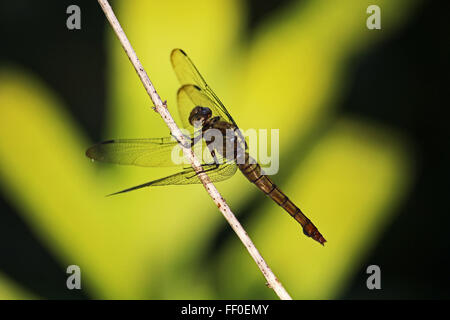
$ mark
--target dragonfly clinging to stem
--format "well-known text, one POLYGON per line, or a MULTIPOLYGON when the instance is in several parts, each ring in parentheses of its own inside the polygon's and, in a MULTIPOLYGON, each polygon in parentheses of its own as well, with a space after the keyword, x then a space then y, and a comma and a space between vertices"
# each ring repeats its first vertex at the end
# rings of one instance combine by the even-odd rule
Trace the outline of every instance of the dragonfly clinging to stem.
MULTIPOLYGON (((223 104, 205 81, 191 60, 182 49, 174 49, 171 54, 171 62, 174 70, 181 84, 177 94, 178 109, 183 123, 183 127, 191 132, 191 146, 201 143, 206 144, 211 156, 212 161, 202 164, 203 169, 213 182, 223 181, 231 177, 239 169, 247 179, 267 195, 292 216, 302 227, 305 235, 312 238, 323 245, 326 241, 316 227, 304 214, 272 181, 263 171, 260 166, 248 153, 248 146, 236 123, 223 104), (221 142, 215 135, 207 135, 212 131, 220 133, 224 137, 221 142)), ((173 149, 178 146, 178 142, 171 137, 148 139, 121 139, 105 141, 89 148, 85 153, 90 159, 125 165, 132 165, 148 167, 167 166, 173 166, 177 165, 172 159, 173 149)), ((193 168, 189 167, 178 173, 117 192, 110 195, 119 194, 146 187, 155 186, 197 184, 201 182, 193 168)))

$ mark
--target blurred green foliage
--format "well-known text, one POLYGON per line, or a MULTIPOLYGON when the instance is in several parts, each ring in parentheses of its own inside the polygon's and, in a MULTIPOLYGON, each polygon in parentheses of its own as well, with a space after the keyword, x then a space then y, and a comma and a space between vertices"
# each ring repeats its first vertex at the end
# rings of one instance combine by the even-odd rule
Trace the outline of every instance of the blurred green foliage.
MULTIPOLYGON (((414 6, 415 1, 309 1, 296 3, 268 19, 252 38, 245 38, 244 29, 245 9, 240 1, 154 1, 114 1, 114 9, 128 37, 162 98, 167 99, 170 112, 177 117, 175 95, 178 84, 169 64, 169 53, 174 47, 184 48, 242 128, 280 128, 281 180, 273 179, 307 214, 328 240, 324 248, 303 236, 300 228, 290 217, 261 193, 260 200, 264 202, 252 223, 244 226, 272 269, 295 299, 322 299, 335 297, 390 219, 396 205, 408 189, 412 178, 412 165, 407 142, 390 129, 358 119, 340 115, 333 107, 346 87, 345 62, 393 32, 404 23, 414 6), (382 6, 382 31, 368 31, 365 25, 366 9, 371 3, 382 6), (304 153, 300 148, 309 142, 313 146, 304 153), (318 132, 315 139, 310 141, 312 132, 318 132)), ((29 71, 11 66, 0 70, 0 186, 31 227, 63 265, 76 264, 81 267, 84 284, 88 282, 93 298, 159 299, 276 298, 240 242, 233 237, 209 264, 202 263, 201 259, 223 218, 201 186, 168 187, 149 189, 107 199, 103 195, 171 173, 169 168, 144 169, 92 163, 83 155, 90 143, 64 109, 58 97, 29 71)), ((169 133, 160 117, 151 110, 151 102, 110 27, 108 33, 109 68, 108 129, 103 138, 166 137, 169 133)), ((217 186, 237 215, 250 196, 260 192, 241 176, 237 176, 217 186)), ((4 278, 0 279, 0 298, 30 298, 28 294, 4 278)))

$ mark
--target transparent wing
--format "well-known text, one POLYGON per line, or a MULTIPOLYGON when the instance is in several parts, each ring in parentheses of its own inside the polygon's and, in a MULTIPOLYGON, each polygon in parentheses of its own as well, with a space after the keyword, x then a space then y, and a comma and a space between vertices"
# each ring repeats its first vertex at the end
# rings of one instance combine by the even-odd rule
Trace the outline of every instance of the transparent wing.
POLYGON ((194 84, 202 88, 206 88, 208 86, 203 78, 193 63, 184 51, 180 49, 174 49, 171 53, 171 60, 172 66, 181 85, 190 84, 194 84))
MULTIPOLYGON (((109 195, 114 195, 127 192, 138 189, 151 186, 183 185, 192 184, 201 184, 201 182, 193 168, 188 168, 179 173, 146 183, 117 192, 109 195)), ((204 171, 205 171, 213 182, 219 182, 227 179, 233 176, 237 169, 237 165, 233 162, 231 162, 218 166, 214 164, 203 164, 202 167, 204 171)))
POLYGON ((201 88, 196 85, 190 84, 186 84, 179 88, 177 95, 177 102, 179 113, 183 123, 184 127, 189 130, 190 133, 193 133, 193 127, 188 121, 190 113, 194 107, 198 106, 207 107, 212 111, 212 116, 218 116, 227 122, 228 118, 224 118, 224 115, 217 106, 217 105, 201 88))
POLYGON ((188 120, 190 113, 194 107, 199 106, 207 107, 211 109, 213 116, 217 116, 221 117, 223 121, 227 121, 233 124, 241 140, 245 145, 246 150, 247 146, 245 140, 236 123, 226 108, 217 96, 209 86, 191 60, 183 50, 179 49, 174 49, 171 54, 171 60, 173 68, 182 86, 178 91, 177 100, 179 113, 183 123, 183 126, 192 133, 193 129, 188 120))
MULTIPOLYGON (((209 98, 213 106, 212 111, 222 118, 222 120, 231 122, 237 127, 237 125, 223 104, 213 91, 208 85, 191 60, 183 50, 179 49, 174 49, 171 54, 171 62, 178 79, 182 86, 187 85, 196 85, 205 96, 207 98, 209 98)), ((183 116, 180 111, 180 116, 183 116)))
MULTIPOLYGON (((170 136, 165 138, 143 139, 119 139, 106 141, 90 147, 86 152, 87 157, 93 160, 123 165, 132 165, 146 167, 159 167, 182 166, 189 166, 189 164, 184 158, 181 146, 170 136)), ((228 162, 218 153, 214 159, 203 138, 194 144, 192 148, 197 158, 203 163, 209 164, 213 163, 222 164, 228 162)))
POLYGON ((184 129, 188 130, 189 134, 194 134, 194 128, 189 122, 189 117, 190 113, 196 106, 189 96, 185 89, 182 89, 185 87, 183 86, 178 90, 177 95, 177 102, 178 110, 184 129))
POLYGON ((86 152, 87 157, 94 160, 124 165, 133 165, 146 167, 167 166, 173 166, 180 165, 173 162, 172 157, 172 153, 175 148, 179 147, 177 141, 171 137, 164 137, 166 138, 144 139, 119 139, 106 141, 95 145, 89 148, 86 152))

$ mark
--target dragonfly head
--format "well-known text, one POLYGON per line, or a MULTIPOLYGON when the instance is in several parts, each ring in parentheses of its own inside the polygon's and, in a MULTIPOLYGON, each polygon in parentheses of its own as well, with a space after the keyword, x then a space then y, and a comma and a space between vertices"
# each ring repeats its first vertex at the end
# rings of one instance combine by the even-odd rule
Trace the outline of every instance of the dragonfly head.
POLYGON ((212 116, 212 110, 206 107, 196 106, 191 112, 189 118, 189 123, 195 127, 202 127, 205 122, 212 116))

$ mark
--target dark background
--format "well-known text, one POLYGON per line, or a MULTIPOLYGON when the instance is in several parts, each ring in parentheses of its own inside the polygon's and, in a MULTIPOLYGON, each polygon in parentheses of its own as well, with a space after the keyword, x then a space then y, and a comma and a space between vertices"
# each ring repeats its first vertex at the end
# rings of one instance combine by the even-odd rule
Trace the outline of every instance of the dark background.
MULTIPOLYGON (((342 292, 341 299, 427 299, 449 298, 450 240, 447 232, 450 220, 448 199, 449 187, 449 129, 443 111, 449 107, 450 44, 448 15, 450 7, 448 1, 423 1, 406 25, 371 49, 350 59, 347 67, 351 76, 350 90, 338 109, 340 113, 359 115, 395 128, 407 136, 414 144, 417 169, 412 191, 399 208, 393 223, 386 228, 380 240, 362 263, 363 269, 358 270, 342 292), (367 290, 365 266, 378 264, 382 270, 382 290, 367 290)), ((0 0, 0 64, 14 63, 31 70, 57 92, 72 115, 93 141, 100 141, 105 110, 105 18, 96 1, 8 1, 0 0), (82 6, 83 28, 75 33, 60 27, 65 24, 67 6, 75 3, 82 6), (74 82, 83 83, 84 91, 82 95, 71 88, 74 82)), ((0 271, 34 294, 49 299, 91 298, 85 294, 90 290, 69 291, 60 285, 66 278, 65 268, 48 252, 0 190, 0 271)), ((263 19, 293 1, 289 0, 247 0, 249 11, 247 28, 250 35, 263 19)), ((218 232, 217 247, 222 241, 225 233, 218 232)), ((252 218, 250 210, 243 218, 252 218)))

